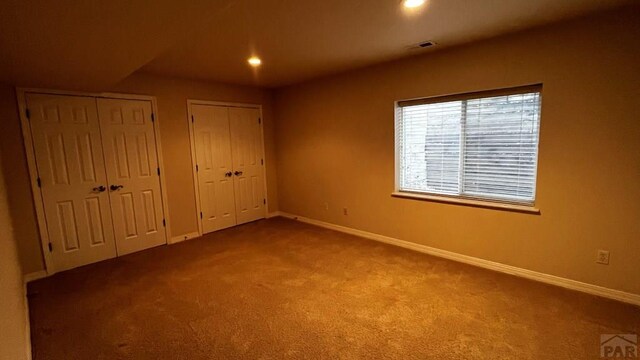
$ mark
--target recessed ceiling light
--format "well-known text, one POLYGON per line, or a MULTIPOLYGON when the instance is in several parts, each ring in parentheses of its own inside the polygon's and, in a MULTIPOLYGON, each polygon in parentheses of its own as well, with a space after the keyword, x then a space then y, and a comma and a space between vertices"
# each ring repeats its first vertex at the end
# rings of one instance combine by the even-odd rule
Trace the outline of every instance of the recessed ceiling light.
POLYGON ((252 66, 256 67, 261 65, 261 59, 257 57, 254 56, 248 59, 248 63, 252 66))
POLYGON ((404 0, 404 2, 403 4, 405 8, 415 8, 421 6, 425 3, 425 0, 404 0))

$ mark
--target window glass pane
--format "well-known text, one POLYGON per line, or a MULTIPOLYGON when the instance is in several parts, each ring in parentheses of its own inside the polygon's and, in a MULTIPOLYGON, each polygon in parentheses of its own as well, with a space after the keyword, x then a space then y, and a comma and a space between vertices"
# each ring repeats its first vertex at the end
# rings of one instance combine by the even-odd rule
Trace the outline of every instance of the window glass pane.
POLYGON ((534 93, 478 99, 467 101, 464 154, 464 174, 463 193, 472 196, 483 196, 509 200, 532 201, 534 197, 538 135, 538 102, 539 94, 534 93))
POLYGON ((402 111, 402 136, 403 144, 401 160, 402 176, 402 188, 407 190, 457 194, 459 189, 460 141, 460 118, 462 107, 462 101, 404 107, 402 111))
POLYGON ((410 104, 399 107, 397 124, 398 174, 400 190, 472 197, 527 203, 532 203, 534 199, 538 148, 540 92, 530 92, 479 98, 440 102, 431 102, 424 104, 410 104))

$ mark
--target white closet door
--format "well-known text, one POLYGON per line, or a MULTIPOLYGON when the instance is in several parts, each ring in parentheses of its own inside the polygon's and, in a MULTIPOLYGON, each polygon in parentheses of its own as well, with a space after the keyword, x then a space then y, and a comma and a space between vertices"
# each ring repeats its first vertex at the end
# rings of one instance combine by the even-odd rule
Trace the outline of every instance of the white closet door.
POLYGON ((156 145, 152 119, 152 106, 150 101, 111 99, 98 99, 98 110, 103 140, 116 243, 119 256, 125 254, 167 243, 163 224, 163 213, 156 145))
POLYGON ((191 110, 192 112, 196 154, 197 175, 203 234, 236 225, 235 199, 234 195, 229 122, 229 113, 228 108, 219 106, 197 105, 193 104, 191 110))
POLYGON ((95 98, 88 97, 27 94, 26 98, 34 144, 37 166, 41 184, 44 208, 52 258, 56 272, 114 257, 116 253, 108 194, 106 190, 107 184, 98 117, 95 98))
POLYGON ((237 223, 240 224, 260 219, 265 217, 265 203, 264 188, 262 144, 260 113, 258 109, 250 108, 232 108, 229 111, 234 178, 235 198, 237 223))

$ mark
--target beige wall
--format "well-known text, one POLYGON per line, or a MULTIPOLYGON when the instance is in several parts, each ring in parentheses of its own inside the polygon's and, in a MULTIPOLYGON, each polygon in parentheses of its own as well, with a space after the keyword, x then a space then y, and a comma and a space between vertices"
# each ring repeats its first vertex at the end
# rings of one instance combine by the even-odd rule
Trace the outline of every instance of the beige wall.
POLYGON ((12 224, 9 213, 9 201, 3 177, 0 174, 0 230, 0 276, 0 360, 14 360, 27 359, 30 349, 29 337, 27 331, 28 327, 26 313, 26 299, 20 266, 12 229, 12 224))
POLYGON ((166 173, 169 209, 172 235, 177 236, 197 231, 194 184, 193 185, 186 101, 190 99, 260 104, 263 104, 264 129, 269 205, 269 212, 277 211, 278 203, 275 158, 274 128, 271 95, 269 91, 256 88, 164 78, 145 74, 134 74, 112 89, 117 92, 147 94, 157 96, 161 137, 166 173))
MULTIPOLYGON (((134 74, 107 91, 114 92, 151 95, 157 96, 159 120, 169 209, 169 219, 172 237, 197 232, 197 224, 194 187, 192 175, 186 100, 191 99, 262 104, 263 110, 268 192, 268 207, 270 212, 277 211, 278 205, 275 159, 274 126, 270 91, 255 88, 167 78, 144 74, 134 74)), ((14 91, 9 87, 1 87, 0 114, 2 116, 1 147, 7 166, 7 186, 10 191, 9 197, 20 257, 25 274, 44 269, 27 168, 14 91)))
MULTIPOLYGON (((196 212, 190 164, 186 98, 264 104, 269 211, 281 210, 477 257, 640 294, 640 281, 637 270, 640 259, 640 166, 640 107, 636 107, 640 86, 640 25, 638 7, 618 12, 402 60, 277 90, 273 107, 269 91, 254 88, 166 78, 136 73, 108 91, 156 95, 157 99, 173 237, 196 231, 196 212), (540 216, 394 198, 390 197, 394 183, 393 104, 394 100, 538 83, 544 83, 537 204, 543 212, 540 216), (610 266, 595 265, 595 251, 600 248, 611 250, 610 266), (342 207, 349 207, 349 216, 342 215, 342 207)), ((0 85, 0 151, 5 170, 12 221, 24 274, 42 270, 43 266, 13 88, 0 85)))
POLYGON ((4 166, 4 173, 6 184, 8 200, 11 211, 11 219, 22 267, 26 274, 43 269, 43 261, 31 189, 26 157, 17 106, 17 101, 14 88, 8 85, 0 85, 0 157, 4 166))
POLYGON ((480 258, 634 293, 640 294, 640 139, 640 12, 637 7, 621 11, 424 55, 334 76, 279 90, 275 94, 279 203, 282 211, 397 238, 480 258), (537 200, 542 215, 534 215, 390 197, 394 188, 394 100, 508 87, 543 82, 543 90, 537 200), (596 249, 611 250, 611 264, 606 266, 595 264, 596 249), (342 215, 343 206, 349 209, 349 216, 342 215))

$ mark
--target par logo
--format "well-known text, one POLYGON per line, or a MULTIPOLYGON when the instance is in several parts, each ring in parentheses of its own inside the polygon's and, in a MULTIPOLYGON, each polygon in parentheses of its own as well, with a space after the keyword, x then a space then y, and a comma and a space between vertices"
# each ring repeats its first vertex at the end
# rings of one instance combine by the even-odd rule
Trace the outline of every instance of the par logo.
POLYGON ((613 359, 638 359, 638 338, 637 334, 601 334, 600 341, 600 355, 602 358, 613 359))

